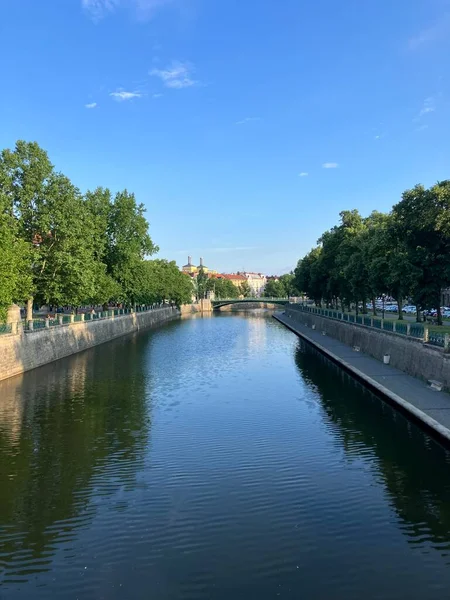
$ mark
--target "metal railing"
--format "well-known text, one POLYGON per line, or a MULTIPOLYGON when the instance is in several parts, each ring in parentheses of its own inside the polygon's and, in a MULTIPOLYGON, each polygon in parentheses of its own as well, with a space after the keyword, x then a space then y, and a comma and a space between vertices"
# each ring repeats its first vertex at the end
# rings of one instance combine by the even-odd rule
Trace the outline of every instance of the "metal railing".
POLYGON ((0 324, 0 335, 5 334, 11 334, 12 330, 12 325, 10 324, 0 324))
POLYGON ((54 317, 56 318, 38 318, 28 321, 24 320, 18 324, 0 324, 0 334, 18 334, 22 328, 26 333, 30 333, 56 327, 69 326, 76 323, 90 322, 118 317, 128 315, 134 312, 139 313, 149 312, 161 308, 170 308, 171 304, 157 304, 146 306, 137 306, 135 311, 129 308, 116 308, 105 311, 82 313, 77 315, 71 314, 61 314, 54 317))
POLYGON ((417 323, 404 323, 393 320, 373 317, 369 317, 365 315, 355 315, 334 310, 317 308, 312 306, 299 304, 289 304, 288 308, 297 311, 320 316, 348 323, 353 323, 367 327, 395 334, 407 336, 421 341, 430 345, 450 350, 450 334, 443 331, 430 330, 428 326, 417 323))

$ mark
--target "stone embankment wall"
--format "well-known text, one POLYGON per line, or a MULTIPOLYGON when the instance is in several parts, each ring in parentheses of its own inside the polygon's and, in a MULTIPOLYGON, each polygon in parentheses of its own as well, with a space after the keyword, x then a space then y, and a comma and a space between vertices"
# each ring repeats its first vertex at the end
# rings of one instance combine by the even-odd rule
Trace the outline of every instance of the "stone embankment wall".
POLYGON ((175 308, 167 307, 144 312, 118 316, 111 318, 89 322, 81 322, 15 335, 8 335, 0 336, 0 380, 10 377, 109 341, 115 338, 146 328, 154 326, 180 315, 180 311, 175 308))
POLYGON ((317 330, 326 332, 326 334, 352 347, 359 347, 361 351, 381 361, 386 353, 390 355, 390 364, 394 367, 417 378, 427 381, 431 379, 441 381, 447 390, 450 390, 450 354, 445 353, 442 349, 429 346, 421 341, 416 339, 385 331, 380 331, 360 325, 352 324, 292 309, 286 308, 285 313, 294 320, 309 326, 315 325, 317 330))
POLYGON ((212 312, 212 307, 210 299, 202 299, 196 303, 184 305, 181 308, 181 314, 182 316, 200 313, 208 313, 212 312))

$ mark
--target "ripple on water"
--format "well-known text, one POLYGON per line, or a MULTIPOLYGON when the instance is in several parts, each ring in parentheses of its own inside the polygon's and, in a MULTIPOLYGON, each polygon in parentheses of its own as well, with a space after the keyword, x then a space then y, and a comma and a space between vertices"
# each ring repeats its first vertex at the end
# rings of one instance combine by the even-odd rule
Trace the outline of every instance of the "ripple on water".
POLYGON ((450 483, 448 454, 411 424, 274 321, 260 317, 233 315, 171 323, 161 329, 124 338, 0 384, 0 570, 6 598, 74 598, 85 600, 101 598, 205 599, 252 598, 443 598, 450 584, 450 483))

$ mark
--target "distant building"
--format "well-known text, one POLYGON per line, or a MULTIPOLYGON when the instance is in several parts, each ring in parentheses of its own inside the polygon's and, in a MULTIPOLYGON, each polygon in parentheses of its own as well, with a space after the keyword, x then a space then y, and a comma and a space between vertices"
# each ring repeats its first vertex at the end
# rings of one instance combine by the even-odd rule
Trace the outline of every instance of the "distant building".
POLYGON ((181 268, 182 272, 190 275, 195 278, 201 270, 210 277, 213 275, 217 274, 217 271, 210 269, 203 264, 203 258, 200 258, 200 265, 196 266, 192 264, 192 257, 188 255, 188 263, 181 268))
POLYGON ((243 272, 238 274, 245 277, 251 290, 252 296, 257 297, 263 295, 267 280, 266 276, 260 273, 248 272, 243 272))
POLYGON ((198 268, 192 264, 192 257, 188 255, 188 263, 181 268, 182 272, 193 275, 197 273, 198 272, 198 268))
POLYGON ((231 281, 235 287, 239 288, 245 281, 247 281, 246 277, 240 274, 222 274, 222 275, 218 277, 231 281))

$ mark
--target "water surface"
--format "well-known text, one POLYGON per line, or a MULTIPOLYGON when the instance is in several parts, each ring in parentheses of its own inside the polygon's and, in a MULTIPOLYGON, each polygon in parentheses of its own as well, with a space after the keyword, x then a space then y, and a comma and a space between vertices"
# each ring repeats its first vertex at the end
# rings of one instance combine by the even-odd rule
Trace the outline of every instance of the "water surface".
POLYGON ((440 598, 450 595, 450 455, 417 428, 272 319, 249 313, 189 319, 120 339, 0 384, 0 597, 14 600, 59 598, 100 599, 251 599, 288 598, 341 599, 440 598))

